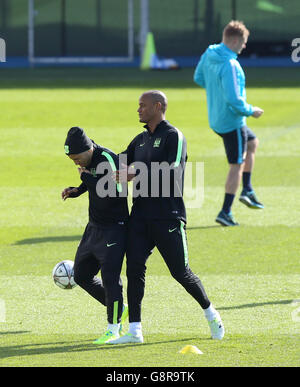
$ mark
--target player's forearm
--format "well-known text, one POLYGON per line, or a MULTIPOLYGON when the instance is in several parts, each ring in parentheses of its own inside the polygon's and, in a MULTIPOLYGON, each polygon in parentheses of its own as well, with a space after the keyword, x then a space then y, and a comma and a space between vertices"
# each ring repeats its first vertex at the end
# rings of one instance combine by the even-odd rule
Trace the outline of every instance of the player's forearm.
POLYGON ((78 188, 77 186, 78 192, 78 196, 79 196, 86 192, 87 190, 87 186, 83 183, 82 182, 78 188))
POLYGON ((252 115, 253 113, 253 106, 244 101, 242 98, 238 98, 240 99, 234 99, 228 102, 231 108, 235 113, 239 115, 248 117, 252 115))

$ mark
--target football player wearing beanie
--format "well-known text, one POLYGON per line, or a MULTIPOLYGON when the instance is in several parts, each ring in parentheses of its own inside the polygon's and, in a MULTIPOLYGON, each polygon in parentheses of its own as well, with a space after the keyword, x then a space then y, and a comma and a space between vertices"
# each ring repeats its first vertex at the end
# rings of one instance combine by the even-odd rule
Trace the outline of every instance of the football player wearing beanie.
POLYGON ((114 183, 113 192, 100 192, 101 182, 109 177, 118 167, 118 156, 108 149, 94 143, 86 134, 82 128, 72 127, 68 132, 64 147, 65 153, 78 167, 81 183, 78 187, 67 187, 62 192, 62 200, 78 197, 88 191, 89 199, 89 221, 86 227, 75 256, 74 269, 74 279, 77 284, 107 308, 107 314, 108 326, 106 332, 93 344, 106 344, 109 340, 119 338, 123 323, 128 315, 128 308, 123 302, 123 288, 120 275, 125 252, 128 214, 127 197, 121 193, 126 191, 126 186, 114 183), (97 275, 101 270, 101 280, 97 275))

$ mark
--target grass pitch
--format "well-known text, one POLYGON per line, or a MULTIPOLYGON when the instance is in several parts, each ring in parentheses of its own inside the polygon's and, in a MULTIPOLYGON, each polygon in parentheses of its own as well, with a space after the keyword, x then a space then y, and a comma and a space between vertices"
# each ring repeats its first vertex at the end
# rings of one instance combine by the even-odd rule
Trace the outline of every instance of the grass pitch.
MULTIPOLYGON (((67 69, 5 70, 0 71, 1 88, 0 147, 1 171, 0 211, 0 366, 198 367, 207 366, 300 366, 300 275, 299 271, 300 225, 299 215, 300 201, 300 126, 298 117, 300 78, 299 69, 246 69, 249 102, 264 109, 265 115, 259 120, 248 118, 248 124, 260 139, 253 180, 258 197, 266 205, 263 211, 250 210, 236 200, 233 209, 235 217, 242 226, 235 228, 221 228, 214 220, 222 204, 227 165, 221 140, 208 128, 204 91, 193 84, 191 68, 175 72, 156 72, 142 73, 134 69, 67 69), (212 302, 221 313, 226 329, 226 336, 222 342, 211 341, 207 323, 199 306, 171 277, 157 251, 149 258, 143 307, 143 330, 146 344, 114 347, 95 347, 91 342, 106 329, 106 310, 78 287, 68 292, 55 287, 51 277, 52 268, 60 260, 73 258, 87 220, 87 195, 63 203, 59 194, 66 186, 79 184, 78 172, 64 154, 63 146, 67 130, 74 125, 83 127, 93 140, 117 152, 122 151, 142 127, 137 118, 138 96, 149 88, 161 89, 167 94, 169 101, 167 118, 183 132, 187 138, 189 161, 204 163, 204 198, 201 208, 187 210, 188 218, 187 230, 190 265, 201 279, 212 302), (181 355, 178 351, 187 344, 196 345, 204 355, 181 355)), ((125 262, 122 277, 126 291, 125 262)))

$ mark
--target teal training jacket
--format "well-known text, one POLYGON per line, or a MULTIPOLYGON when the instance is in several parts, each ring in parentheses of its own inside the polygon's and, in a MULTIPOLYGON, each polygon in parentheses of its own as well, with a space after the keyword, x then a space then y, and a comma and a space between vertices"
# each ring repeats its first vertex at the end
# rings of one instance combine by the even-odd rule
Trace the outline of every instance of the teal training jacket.
POLYGON ((246 125, 246 117, 252 115, 254 107, 246 102, 245 77, 244 71, 237 60, 237 54, 231 50, 223 43, 220 44, 210 45, 201 57, 194 74, 194 80, 197 84, 206 89, 209 125, 216 133, 226 133, 246 125))

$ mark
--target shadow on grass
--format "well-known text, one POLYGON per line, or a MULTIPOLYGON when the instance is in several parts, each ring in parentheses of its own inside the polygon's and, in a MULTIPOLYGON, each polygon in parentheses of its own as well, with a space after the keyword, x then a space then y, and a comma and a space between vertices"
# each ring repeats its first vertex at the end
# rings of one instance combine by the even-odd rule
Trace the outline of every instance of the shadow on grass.
MULTIPOLYGON (((61 242, 68 242, 79 241, 82 237, 82 235, 72 235, 68 236, 60 236, 44 237, 30 238, 24 239, 17 241, 11 245, 21 245, 34 244, 45 243, 54 242, 52 243, 61 242)), ((187 230, 208 229, 213 228, 220 228, 220 225, 210 225, 206 226, 199 226, 187 227, 187 230)))
POLYGON ((210 225, 208 226, 196 226, 188 227, 187 225, 186 229, 189 230, 205 229, 218 228, 222 227, 219 225, 210 225))
POLYGON ((1 347, 0 359, 6 359, 4 358, 14 357, 27 356, 48 354, 59 353, 74 351, 86 351, 90 350, 95 349, 95 345, 94 345, 86 340, 82 340, 80 341, 67 342, 45 343, 37 343, 20 345, 4 346, 1 347))
POLYGON ((262 306, 273 305, 283 305, 292 303, 295 300, 290 299, 288 300, 269 301, 259 303, 243 304, 234 306, 226 307, 219 307, 216 309, 221 310, 229 310, 242 309, 258 307, 262 306))
POLYGON ((59 236, 47 237, 33 238, 29 238, 18 241, 17 241, 12 245, 20 245, 33 244, 42 243, 55 242, 53 243, 60 242, 65 242, 80 241, 82 235, 72 235, 70 236, 59 236))
MULTIPOLYGON (((141 344, 115 345, 94 345, 91 340, 80 340, 76 341, 67 342, 43 343, 39 343, 19 345, 5 346, 1 346, 0 359, 3 359, 13 357, 27 356, 40 355, 60 353, 69 352, 79 352, 99 350, 113 350, 117 349, 126 348, 134 346, 140 346, 141 344)), ((142 344, 142 347, 153 345, 166 344, 170 343, 183 342, 187 342, 195 339, 199 340, 199 337, 187 337, 182 339, 174 340, 167 340, 150 342, 146 342, 142 344)), ((203 340, 211 340, 207 338, 202 339, 203 340)))
POLYGON ((30 333, 30 331, 0 331, 0 335, 12 335, 21 334, 30 333))

